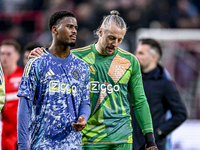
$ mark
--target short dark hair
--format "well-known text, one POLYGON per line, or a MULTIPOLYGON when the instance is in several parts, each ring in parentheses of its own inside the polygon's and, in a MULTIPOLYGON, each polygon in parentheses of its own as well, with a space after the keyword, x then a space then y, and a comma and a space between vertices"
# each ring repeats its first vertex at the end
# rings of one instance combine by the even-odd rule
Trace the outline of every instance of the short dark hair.
POLYGON ((160 59, 162 56, 162 49, 159 43, 159 42, 156 41, 156 40, 149 38, 141 38, 143 39, 139 39, 139 42, 142 44, 147 44, 148 45, 155 50, 158 55, 160 55, 160 59))
POLYGON ((72 17, 76 18, 75 14, 69 11, 59 11, 55 12, 50 18, 49 23, 49 30, 51 31, 53 26, 59 24, 59 23, 63 18, 68 17, 72 17))
POLYGON ((33 49, 38 47, 42 47, 42 45, 40 43, 36 42, 31 42, 27 43, 24 47, 24 51, 29 51, 33 50, 33 49))
POLYGON ((9 45, 14 46, 14 47, 19 54, 21 50, 21 46, 16 40, 12 39, 7 39, 9 40, 5 40, 1 42, 0 46, 5 45, 9 45))

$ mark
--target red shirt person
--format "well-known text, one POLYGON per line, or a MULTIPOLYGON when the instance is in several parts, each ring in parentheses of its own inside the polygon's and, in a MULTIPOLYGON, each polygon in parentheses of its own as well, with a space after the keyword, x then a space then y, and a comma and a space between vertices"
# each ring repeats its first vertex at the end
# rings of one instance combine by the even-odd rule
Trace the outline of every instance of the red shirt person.
POLYGON ((16 41, 12 40, 6 40, 1 43, 0 48, 0 58, 4 74, 5 82, 5 87, 6 95, 4 108, 2 110, 2 117, 1 121, 2 123, 1 144, 1 149, 4 150, 17 150, 17 116, 18 100, 17 93, 21 79, 23 72, 23 68, 20 68, 17 64, 18 59, 19 61, 21 46, 16 41))

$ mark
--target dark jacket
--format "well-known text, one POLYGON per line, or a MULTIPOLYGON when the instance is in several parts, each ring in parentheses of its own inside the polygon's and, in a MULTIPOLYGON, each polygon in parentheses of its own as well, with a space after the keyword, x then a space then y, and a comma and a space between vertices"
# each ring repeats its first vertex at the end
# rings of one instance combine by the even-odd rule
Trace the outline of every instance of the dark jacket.
MULTIPOLYGON (((152 117, 153 124, 154 130, 154 134, 156 139, 156 143, 158 147, 159 150, 165 150, 166 136, 177 127, 186 120, 187 116, 186 108, 183 102, 182 101, 174 82, 168 79, 167 78, 164 72, 164 69, 160 66, 158 66, 158 67, 148 73, 142 74, 143 78, 143 80, 144 90, 149 104, 152 117), (169 109, 172 115, 170 119, 166 120, 166 113, 169 109), (162 135, 158 135, 157 131, 158 127, 162 132, 162 135)), ((143 135, 136 120, 133 115, 133 144, 134 150, 138 150, 141 146, 145 144, 145 140, 143 135)))

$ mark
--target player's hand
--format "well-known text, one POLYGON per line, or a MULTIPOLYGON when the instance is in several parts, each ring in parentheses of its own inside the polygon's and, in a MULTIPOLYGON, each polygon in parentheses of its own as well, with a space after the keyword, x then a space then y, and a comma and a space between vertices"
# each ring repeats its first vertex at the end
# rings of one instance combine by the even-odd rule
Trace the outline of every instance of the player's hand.
POLYGON ((155 146, 154 146, 147 148, 147 150, 157 150, 159 149, 155 146))
POLYGON ((32 58, 39 57, 44 55, 44 53, 42 49, 45 49, 43 47, 39 48, 41 47, 36 47, 38 48, 33 49, 30 53, 28 57, 29 59, 32 58))
POLYGON ((158 150, 157 145, 156 145, 154 136, 153 132, 150 132, 145 134, 146 148, 148 150, 158 150))
POLYGON ((78 118, 78 122, 76 123, 73 122, 72 125, 75 131, 79 132, 80 131, 84 129, 86 125, 86 123, 87 123, 85 118, 84 115, 82 115, 78 118))

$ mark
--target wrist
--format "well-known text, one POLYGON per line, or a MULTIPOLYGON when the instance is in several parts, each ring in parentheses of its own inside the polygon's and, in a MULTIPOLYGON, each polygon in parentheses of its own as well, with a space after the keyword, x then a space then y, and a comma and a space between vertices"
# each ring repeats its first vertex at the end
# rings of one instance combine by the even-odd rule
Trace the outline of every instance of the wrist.
POLYGON ((147 149, 149 147, 156 146, 155 140, 153 132, 148 132, 150 133, 146 133, 145 136, 146 143, 147 145, 147 149))

